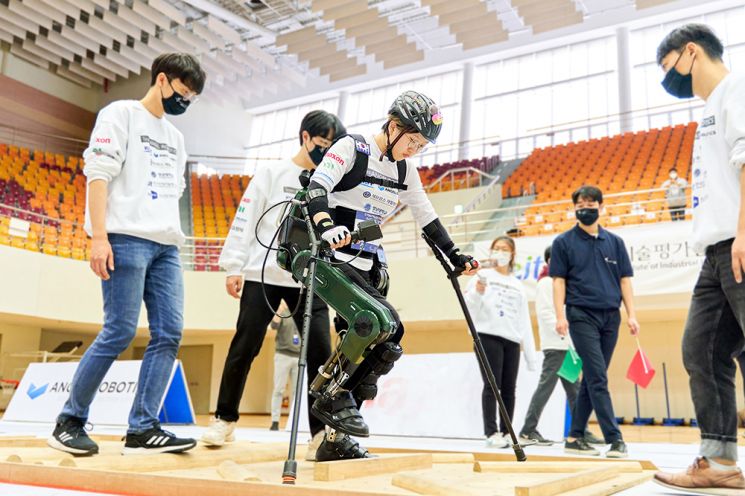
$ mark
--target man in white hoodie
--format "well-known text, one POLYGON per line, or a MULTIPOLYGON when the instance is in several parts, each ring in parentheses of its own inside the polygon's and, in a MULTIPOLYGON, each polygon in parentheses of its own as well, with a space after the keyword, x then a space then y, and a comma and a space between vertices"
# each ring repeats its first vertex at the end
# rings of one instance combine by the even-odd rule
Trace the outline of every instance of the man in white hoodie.
POLYGON ((738 467, 737 416, 735 383, 736 367, 733 359, 743 351, 745 322, 745 285, 742 280, 745 267, 745 176, 742 171, 745 160, 745 77, 740 74, 731 74, 723 62, 723 45, 710 28, 701 24, 688 24, 675 29, 664 38, 657 50, 657 62, 666 74, 662 84, 668 93, 679 98, 700 97, 705 103, 702 119, 699 123, 693 149, 692 166, 693 241, 696 249, 705 253, 705 259, 693 291, 682 343, 683 361, 690 378, 689 384, 701 435, 699 455, 685 473, 657 473, 655 482, 670 488, 701 494, 739 494, 745 491, 745 477, 738 467))
MULTIPOLYGON (((220 257, 219 264, 227 272, 226 289, 229 295, 240 300, 240 308, 235 334, 230 346, 222 375, 215 417, 201 439, 206 445, 219 446, 234 439, 234 429, 239 416, 238 410, 252 362, 261 350, 267 327, 274 315, 274 310, 283 299, 292 312, 298 330, 302 331, 303 315, 300 285, 292 279, 291 274, 277 266, 275 252, 271 252, 267 260, 267 249, 261 245, 269 246, 282 218, 282 205, 268 212, 259 225, 258 220, 266 210, 278 203, 291 200, 301 188, 299 177, 303 170, 312 171, 320 163, 335 137, 345 134, 344 126, 335 115, 321 110, 309 112, 302 120, 299 132, 300 147, 294 157, 274 164, 259 165, 242 199, 220 257)), ((309 384, 331 354, 328 308, 321 298, 314 298, 308 346, 307 369, 309 384)), ((324 435, 324 424, 309 412, 309 426, 313 437, 306 458, 314 461, 324 435)), ((344 445, 342 451, 350 454, 350 458, 364 456, 364 452, 351 437, 337 440, 344 445)), ((320 452, 320 461, 325 461, 324 452, 320 452)), ((309 394, 308 400, 311 405, 313 400, 309 394)))
POLYGON ((151 67, 151 86, 142 100, 117 100, 100 111, 88 147, 84 153, 84 170, 88 183, 85 229, 92 238, 90 267, 102 281, 104 312, 103 328, 82 358, 73 379, 70 396, 58 418, 56 427, 48 442, 51 447, 77 455, 93 455, 99 448, 85 433, 89 408, 102 381, 114 361, 134 339, 143 300, 147 309, 151 337, 143 358, 134 401, 132 406, 123 454, 180 452, 193 448, 196 443, 194 439, 182 439, 160 428, 158 417, 161 403, 179 346, 183 328, 183 278, 178 248, 184 240, 179 213, 179 199, 185 187, 184 179, 186 156, 183 134, 163 116, 183 114, 205 85, 206 75, 195 58, 189 54, 169 53, 157 57, 151 67))

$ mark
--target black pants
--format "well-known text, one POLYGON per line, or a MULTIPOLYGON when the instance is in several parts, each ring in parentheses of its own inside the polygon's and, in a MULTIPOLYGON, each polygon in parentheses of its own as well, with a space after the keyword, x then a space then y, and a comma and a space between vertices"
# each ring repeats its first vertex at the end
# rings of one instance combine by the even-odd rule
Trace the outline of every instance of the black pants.
MULTIPOLYGON (((243 288, 236 330, 227 355, 221 381, 217 405, 216 416, 226 421, 236 421, 239 417, 238 409, 247 377, 253 361, 260 351, 266 334, 266 330, 273 316, 264 299, 260 282, 246 281, 243 288)), ((329 315, 327 305, 317 296, 314 300, 308 344, 307 365, 308 385, 314 379, 319 369, 330 356, 329 315)), ((298 288, 266 285, 266 296, 273 308, 277 308, 282 299, 292 311, 296 306, 301 292, 298 288)), ((312 435, 324 429, 323 424, 311 414, 309 409, 309 424, 312 435)), ((294 317, 298 330, 302 330, 303 310, 303 302, 294 317)), ((308 394, 309 407, 314 399, 308 394)))
MULTIPOLYGON (((479 333, 488 362, 504 402, 507 413, 511 422, 514 415, 516 383, 519 368, 520 356, 520 344, 497 336, 479 333)), ((497 425, 497 400, 483 369, 479 367, 484 384, 482 392, 482 411, 485 435, 488 437, 498 432, 497 425)), ((505 435, 508 431, 504 418, 500 418, 499 432, 505 435)))
POLYGON ((735 281, 732 269, 732 238, 707 247, 706 256, 693 292, 682 342, 683 362, 688 373, 691 394, 701 435, 700 455, 708 457, 719 457, 733 461, 737 461, 737 414, 735 380, 736 372, 735 358, 742 353, 745 342, 743 331, 745 327, 745 285, 735 281))
POLYGON ((608 387, 607 370, 617 343, 620 323, 620 310, 598 310, 571 306, 567 306, 566 312, 570 334, 576 350, 583 363, 583 375, 579 393, 572 414, 572 423, 569 437, 580 438, 584 436, 589 418, 594 408, 606 443, 610 444, 623 438, 617 423, 608 387))
POLYGON ((669 211, 672 221, 681 221, 685 220, 685 206, 669 206, 669 211))
MULTIPOLYGON (((395 309, 376 288, 371 285, 370 272, 361 270, 347 264, 337 266, 343 273, 355 284, 382 304, 388 308, 397 324, 397 330, 386 340, 389 342, 400 343, 404 333, 404 328, 395 309)), ((359 365, 345 384, 344 388, 350 391, 354 395, 354 388, 366 377, 371 373, 372 367, 366 358, 359 365)))

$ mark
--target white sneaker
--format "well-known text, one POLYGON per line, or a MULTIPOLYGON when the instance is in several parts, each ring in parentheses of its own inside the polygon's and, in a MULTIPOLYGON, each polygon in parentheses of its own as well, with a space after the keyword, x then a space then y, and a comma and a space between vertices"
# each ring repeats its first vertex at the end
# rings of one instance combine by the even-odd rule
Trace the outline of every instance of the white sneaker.
POLYGON ((236 422, 230 422, 217 418, 211 418, 209 426, 202 436, 201 441, 206 444, 212 446, 222 446, 226 443, 234 442, 235 440, 234 429, 235 431, 236 422))
POLYGON ((505 448, 510 446, 510 444, 501 433, 497 432, 491 436, 486 439, 486 446, 490 448, 505 448))
POLYGON ((316 461, 316 453, 322 442, 326 433, 325 429, 315 434, 309 442, 305 458, 306 461, 316 461))

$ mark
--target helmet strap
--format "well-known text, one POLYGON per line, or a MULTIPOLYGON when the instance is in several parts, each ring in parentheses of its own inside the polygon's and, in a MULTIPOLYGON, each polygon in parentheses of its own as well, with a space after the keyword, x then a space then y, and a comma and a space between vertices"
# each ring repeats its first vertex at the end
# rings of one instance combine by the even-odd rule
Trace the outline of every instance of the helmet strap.
POLYGON ((385 127, 385 132, 387 145, 385 150, 381 154, 378 161, 382 161, 384 156, 388 158, 389 161, 394 162, 395 160, 393 156, 392 151, 397 142, 404 136, 405 132, 402 130, 398 135, 392 142, 390 141, 389 126, 392 121, 390 119, 385 127))

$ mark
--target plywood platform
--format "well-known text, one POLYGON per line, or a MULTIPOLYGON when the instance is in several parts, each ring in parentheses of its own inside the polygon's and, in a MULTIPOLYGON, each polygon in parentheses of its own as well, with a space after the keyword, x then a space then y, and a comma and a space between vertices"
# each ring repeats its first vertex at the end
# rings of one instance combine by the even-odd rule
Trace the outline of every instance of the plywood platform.
POLYGON ((36 438, 18 438, 0 447, 0 481, 129 495, 156 496, 308 495, 436 495, 543 496, 564 495, 568 496, 609 495, 650 480, 655 467, 651 463, 634 461, 614 462, 587 459, 571 460, 560 457, 536 457, 520 464, 507 454, 459 453, 426 453, 402 450, 375 450, 379 458, 321 463, 302 461, 306 447, 298 446, 297 485, 281 485, 282 466, 288 450, 286 443, 257 443, 242 441, 217 449, 200 446, 186 453, 137 456, 121 456, 122 443, 106 440, 99 442, 101 453, 93 457, 77 458, 42 446, 36 438))

